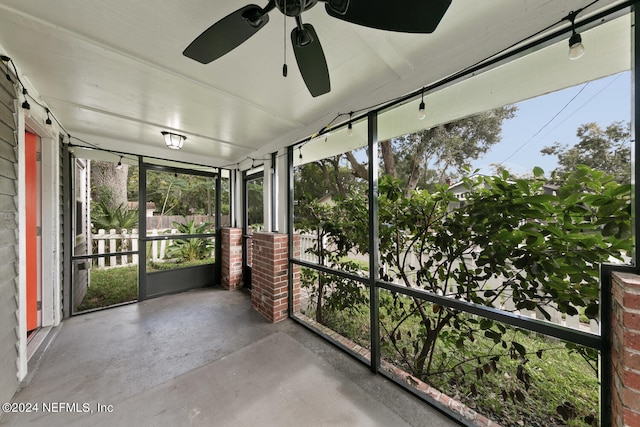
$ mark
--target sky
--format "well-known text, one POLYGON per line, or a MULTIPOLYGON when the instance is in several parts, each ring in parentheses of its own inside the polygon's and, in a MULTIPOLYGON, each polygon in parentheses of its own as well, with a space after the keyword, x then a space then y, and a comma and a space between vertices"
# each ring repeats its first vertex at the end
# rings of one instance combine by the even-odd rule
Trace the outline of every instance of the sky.
POLYGON ((625 72, 517 103, 518 109, 515 117, 504 122, 502 130, 502 140, 492 147, 491 151, 473 163, 474 168, 480 169, 479 173, 488 174, 493 173, 492 163, 501 163, 509 170, 517 175, 529 174, 535 166, 541 167, 547 176, 557 167, 556 156, 543 156, 539 150, 556 142, 572 146, 577 143, 576 131, 580 125, 595 121, 603 129, 615 121, 629 122, 631 118, 631 72, 625 72))

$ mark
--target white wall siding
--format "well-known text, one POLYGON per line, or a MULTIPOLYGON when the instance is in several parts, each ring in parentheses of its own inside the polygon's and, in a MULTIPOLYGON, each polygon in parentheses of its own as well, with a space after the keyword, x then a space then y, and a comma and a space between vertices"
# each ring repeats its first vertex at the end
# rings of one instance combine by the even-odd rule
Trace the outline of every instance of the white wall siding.
MULTIPOLYGON (((16 92, 13 84, 3 77, 0 81, 0 385, 0 402, 6 402, 10 400, 19 386, 17 361, 18 357, 17 345, 18 341, 18 279, 17 268, 18 264, 17 253, 18 242, 17 229, 17 140, 17 127, 15 109, 16 92)), ((5 64, 0 62, 0 71, 4 74, 8 72, 5 64)))

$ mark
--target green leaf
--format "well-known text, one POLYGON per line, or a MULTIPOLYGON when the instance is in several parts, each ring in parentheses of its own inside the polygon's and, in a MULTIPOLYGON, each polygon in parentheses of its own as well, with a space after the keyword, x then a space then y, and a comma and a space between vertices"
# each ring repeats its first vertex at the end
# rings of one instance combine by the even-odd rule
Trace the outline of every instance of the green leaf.
POLYGON ((480 329, 483 330, 489 330, 493 325, 493 321, 486 319, 482 318, 480 322, 480 329))
POLYGON ((536 166, 533 170, 534 177, 539 178, 543 178, 544 176, 544 170, 541 168, 536 166))
POLYGON ((592 303, 585 308, 585 316, 590 319, 598 319, 599 315, 599 305, 596 303, 592 303))
POLYGON ((515 349, 521 356, 525 356, 526 354, 526 350, 524 346, 517 342, 513 341, 512 344, 512 345, 515 349))

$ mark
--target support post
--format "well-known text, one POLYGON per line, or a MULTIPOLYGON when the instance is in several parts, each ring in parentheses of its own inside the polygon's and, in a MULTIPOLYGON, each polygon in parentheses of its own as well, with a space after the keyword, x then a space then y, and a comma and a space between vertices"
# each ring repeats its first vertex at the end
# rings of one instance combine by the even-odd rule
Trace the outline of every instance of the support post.
MULTIPOLYGON (((289 316, 289 268, 288 235, 284 234, 258 232, 253 234, 254 247, 253 251, 252 276, 252 290, 251 295, 252 307, 270 321, 276 323, 285 319, 289 316)), ((294 309, 300 305, 299 278, 299 272, 294 267, 293 272, 294 281, 292 298, 294 309)), ((299 235, 297 239, 299 249, 299 235)))
POLYGON ((234 290, 242 287, 242 254, 243 244, 242 229, 238 228, 230 228, 226 227, 221 230, 221 281, 222 287, 228 290, 234 290))

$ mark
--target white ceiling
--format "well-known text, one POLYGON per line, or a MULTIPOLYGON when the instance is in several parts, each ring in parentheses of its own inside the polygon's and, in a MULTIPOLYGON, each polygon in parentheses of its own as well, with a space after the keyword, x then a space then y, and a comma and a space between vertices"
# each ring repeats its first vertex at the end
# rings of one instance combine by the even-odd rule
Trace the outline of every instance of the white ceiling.
MULTIPOLYGON (((338 114, 357 110, 404 95, 469 66, 561 20, 569 12, 586 6, 592 0, 454 0, 434 34, 400 34, 361 27, 328 17, 321 3, 303 14, 303 20, 314 25, 323 46, 331 78, 332 92, 313 99, 298 72, 288 36, 295 22, 287 18, 286 52, 289 76, 282 78, 283 50, 283 16, 277 10, 271 11, 269 24, 241 46, 207 66, 182 56, 183 49, 200 33, 221 18, 247 4, 240 0, 152 0, 0 0, 0 52, 10 56, 25 79, 71 135, 106 149, 222 167, 235 164, 249 157, 259 158, 317 132, 338 114), (166 130, 184 134, 188 139, 180 152, 165 148, 160 132, 166 130)), ((601 0, 580 15, 578 19, 622 1, 601 0)), ((568 27, 566 22, 556 28, 568 27)))

